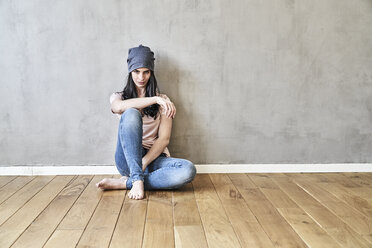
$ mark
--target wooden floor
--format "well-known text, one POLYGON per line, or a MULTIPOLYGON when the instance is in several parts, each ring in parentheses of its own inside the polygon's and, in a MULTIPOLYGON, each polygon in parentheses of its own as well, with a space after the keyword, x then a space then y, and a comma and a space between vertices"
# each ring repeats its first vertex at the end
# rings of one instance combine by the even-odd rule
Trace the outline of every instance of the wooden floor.
POLYGON ((94 185, 105 176, 72 176, 0 177, 0 247, 132 247, 278 247, 372 247, 372 173, 328 173, 326 174, 198 174, 192 183, 177 191, 158 191, 146 192, 146 199, 141 201, 132 200, 127 197, 126 191, 100 191, 94 185))

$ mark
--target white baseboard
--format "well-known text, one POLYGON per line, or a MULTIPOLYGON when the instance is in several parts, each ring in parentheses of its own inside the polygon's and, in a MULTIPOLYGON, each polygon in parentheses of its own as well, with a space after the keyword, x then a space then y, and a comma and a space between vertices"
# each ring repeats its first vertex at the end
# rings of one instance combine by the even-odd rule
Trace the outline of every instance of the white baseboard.
MULTIPOLYGON (((273 173, 280 173, 323 172, 372 172, 372 163, 342 163, 340 164, 200 164, 196 165, 197 173, 273 173)), ((116 167, 112 165, 100 166, 69 166, 0 166, 0 175, 87 175, 118 174, 116 167)))
POLYGON ((372 172, 372 163, 340 163, 338 164, 212 164, 196 165, 198 173, 300 173, 305 172, 309 173, 322 172, 326 173, 327 172, 372 172))

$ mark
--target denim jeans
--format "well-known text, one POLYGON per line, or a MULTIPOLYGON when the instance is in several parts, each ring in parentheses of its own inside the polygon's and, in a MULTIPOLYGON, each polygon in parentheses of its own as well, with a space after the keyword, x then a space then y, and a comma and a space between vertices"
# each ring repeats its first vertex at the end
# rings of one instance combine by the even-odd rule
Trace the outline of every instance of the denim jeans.
POLYGON ((138 109, 130 108, 123 113, 120 119, 118 134, 117 146, 115 156, 116 167, 121 175, 129 177, 126 184, 127 189, 131 189, 133 182, 139 180, 144 181, 145 190, 160 189, 176 189, 190 182, 194 179, 196 173, 196 169, 193 163, 187 160, 183 159, 168 157, 163 153, 150 163, 144 171, 142 169, 142 157, 149 151, 142 147, 142 140, 143 128, 142 117, 138 109))

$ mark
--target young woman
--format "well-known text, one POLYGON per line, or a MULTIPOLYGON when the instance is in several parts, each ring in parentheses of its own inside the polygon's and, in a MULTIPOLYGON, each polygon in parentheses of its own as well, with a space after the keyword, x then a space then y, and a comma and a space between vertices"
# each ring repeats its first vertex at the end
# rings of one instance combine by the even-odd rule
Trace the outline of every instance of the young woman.
POLYGON ((110 98, 112 112, 118 115, 120 119, 115 160, 118 171, 123 176, 119 179, 106 178, 96 184, 98 188, 105 189, 131 189, 128 195, 131 199, 144 199, 144 190, 165 189, 176 189, 192 181, 196 173, 196 169, 192 162, 184 159, 172 158, 167 147, 170 139, 172 126, 172 121, 176 113, 176 109, 174 105, 166 95, 160 94, 154 72, 154 54, 149 47, 141 46, 129 49, 127 62, 129 73, 127 83, 123 91, 112 94, 110 98))

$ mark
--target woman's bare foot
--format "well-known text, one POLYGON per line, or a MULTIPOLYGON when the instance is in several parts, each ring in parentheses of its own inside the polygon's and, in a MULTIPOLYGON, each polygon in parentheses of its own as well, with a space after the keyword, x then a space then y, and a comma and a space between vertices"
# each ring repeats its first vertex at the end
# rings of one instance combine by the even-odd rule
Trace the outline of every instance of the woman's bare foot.
POLYGON ((144 182, 140 180, 139 180, 132 182, 132 188, 128 194, 128 196, 129 198, 139 200, 144 198, 144 182))
POLYGON ((124 176, 122 177, 117 179, 113 178, 105 178, 96 184, 97 187, 104 190, 109 189, 126 189, 126 182, 128 178, 129 177, 124 176))

